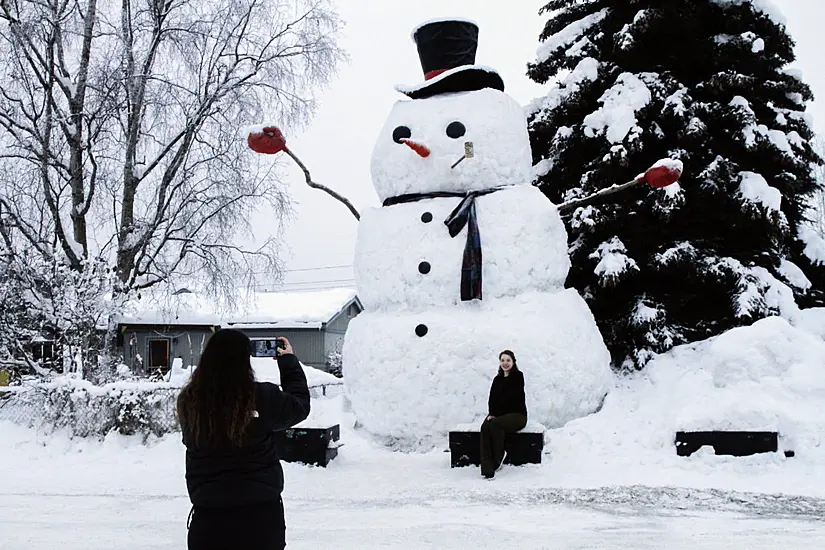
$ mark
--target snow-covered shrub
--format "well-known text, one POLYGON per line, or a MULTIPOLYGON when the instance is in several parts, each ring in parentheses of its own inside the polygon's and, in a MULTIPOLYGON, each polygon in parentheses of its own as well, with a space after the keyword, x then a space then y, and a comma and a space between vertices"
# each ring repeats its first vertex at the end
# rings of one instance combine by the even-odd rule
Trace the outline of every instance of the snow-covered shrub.
POLYGON ((142 435, 145 441, 151 435, 160 436, 180 430, 174 409, 180 387, 167 383, 119 382, 97 387, 86 381, 70 378, 61 378, 46 382, 39 382, 15 391, 0 406, 0 418, 49 432, 65 429, 72 437, 91 437, 102 438, 113 431, 125 435, 142 435))
POLYGON ((327 357, 327 371, 340 379, 343 375, 343 368, 342 353, 340 349, 336 349, 336 350, 329 353, 327 357))
MULTIPOLYGON (((151 436, 158 437, 181 430, 176 413, 176 399, 181 388, 187 381, 192 369, 179 368, 180 375, 173 374, 169 382, 152 382, 136 380, 114 382, 99 387, 79 378, 59 377, 47 381, 34 379, 23 385, 0 392, 0 420, 7 420, 48 433, 63 429, 72 437, 101 439, 113 431, 123 435, 139 435, 145 441, 151 436)), ((311 399, 329 399, 343 394, 343 382, 326 372, 304 366, 308 376, 311 399)), ((259 380, 279 384, 278 376, 260 376, 259 380)))

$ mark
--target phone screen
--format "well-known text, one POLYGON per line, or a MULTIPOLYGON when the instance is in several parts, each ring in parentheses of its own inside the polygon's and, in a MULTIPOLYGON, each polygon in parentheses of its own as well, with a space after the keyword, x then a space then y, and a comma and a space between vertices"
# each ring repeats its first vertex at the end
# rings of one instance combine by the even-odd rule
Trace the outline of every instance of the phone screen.
POLYGON ((280 340, 270 339, 251 340, 251 355, 254 357, 277 357, 277 348, 284 349, 284 343, 280 340))

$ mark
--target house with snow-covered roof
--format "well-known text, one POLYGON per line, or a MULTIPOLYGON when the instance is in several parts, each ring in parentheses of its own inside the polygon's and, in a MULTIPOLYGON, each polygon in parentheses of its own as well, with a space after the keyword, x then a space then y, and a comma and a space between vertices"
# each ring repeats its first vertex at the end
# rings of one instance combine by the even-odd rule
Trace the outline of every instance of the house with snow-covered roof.
POLYGON ((345 332, 351 319, 364 309, 353 288, 335 288, 324 290, 285 292, 258 292, 250 294, 236 310, 224 312, 217 311, 213 301, 204 296, 184 290, 170 296, 156 297, 148 296, 133 304, 116 317, 117 329, 117 344, 126 365, 138 374, 164 373, 170 370, 173 359, 181 358, 185 366, 197 364, 201 351, 209 337, 220 328, 232 328, 243 331, 252 339, 270 339, 280 336, 288 338, 303 364, 324 370, 331 370, 330 358, 341 349, 345 332))

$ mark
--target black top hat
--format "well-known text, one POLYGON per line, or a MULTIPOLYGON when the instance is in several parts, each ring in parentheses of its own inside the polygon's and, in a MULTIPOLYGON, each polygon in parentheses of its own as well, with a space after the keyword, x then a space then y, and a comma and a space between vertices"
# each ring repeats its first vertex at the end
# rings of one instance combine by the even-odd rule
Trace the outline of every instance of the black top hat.
POLYGON ((472 91, 488 88, 504 91, 504 82, 495 69, 475 64, 479 27, 471 20, 450 18, 427 21, 413 30, 412 37, 416 43, 425 81, 412 86, 396 86, 396 90, 414 99, 421 99, 444 93, 472 91))

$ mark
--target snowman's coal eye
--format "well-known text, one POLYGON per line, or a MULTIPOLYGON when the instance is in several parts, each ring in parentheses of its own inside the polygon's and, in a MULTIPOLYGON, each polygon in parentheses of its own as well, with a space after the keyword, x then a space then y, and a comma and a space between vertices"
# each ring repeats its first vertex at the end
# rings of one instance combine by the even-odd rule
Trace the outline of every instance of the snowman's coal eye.
POLYGON ((392 135, 393 141, 400 144, 402 139, 408 139, 412 136, 410 128, 404 126, 400 126, 395 128, 392 135))
POLYGON ((466 129, 464 125, 460 122, 454 121, 447 126, 446 131, 447 136, 453 139, 457 139, 465 135, 466 129))

